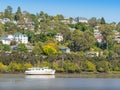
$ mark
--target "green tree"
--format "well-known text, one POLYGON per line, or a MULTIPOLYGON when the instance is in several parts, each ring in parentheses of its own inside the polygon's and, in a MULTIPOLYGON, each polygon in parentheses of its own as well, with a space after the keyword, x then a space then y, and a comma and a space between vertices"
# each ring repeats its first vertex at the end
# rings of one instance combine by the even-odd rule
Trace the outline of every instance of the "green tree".
POLYGON ((77 29, 82 30, 80 31, 84 31, 88 30, 88 28, 85 23, 77 23, 75 27, 77 29))
POLYGON ((92 46, 93 45, 95 44, 95 39, 93 34, 89 31, 82 32, 79 30, 75 30, 72 35, 72 39, 70 44, 69 45, 69 46, 72 50, 76 52, 77 51, 84 51, 89 50, 92 46))
POLYGON ((1 40, 0 43, 0 53, 3 49, 3 45, 1 40))
POLYGON ((3 24, 0 23, 0 37, 4 36, 6 32, 5 33, 5 28, 3 24))
POLYGON ((92 17, 88 22, 88 23, 91 27, 95 27, 97 24, 97 19, 94 17, 92 17))
POLYGON ((54 15, 54 20, 57 21, 63 20, 64 18, 64 16, 59 14, 55 16, 54 15))
POLYGON ((106 24, 105 19, 102 17, 100 21, 100 24, 106 24))
POLYGON ((118 55, 119 57, 120 53, 120 45, 119 44, 115 44, 113 47, 113 49, 114 53, 118 55))
POLYGON ((15 15, 14 19, 17 21, 20 20, 18 21, 23 21, 23 16, 21 10, 21 8, 19 6, 15 15))
POLYGON ((17 51, 23 53, 27 53, 28 51, 27 46, 26 48, 25 44, 20 43, 19 45, 18 43, 17 51))
POLYGON ((43 52, 42 48, 42 44, 43 43, 39 42, 36 44, 35 45, 33 49, 33 53, 36 55, 41 55, 43 52))
POLYGON ((96 64, 97 71, 102 72, 107 72, 111 71, 111 67, 112 67, 110 63, 107 61, 98 61, 96 64))
POLYGON ((114 35, 112 31, 113 29, 114 31, 114 27, 110 25, 106 24, 102 25, 101 25, 100 29, 102 33, 103 38, 104 40, 102 41, 106 44, 106 48, 104 49, 110 49, 113 45, 113 39, 114 35))
POLYGON ((16 25, 11 22, 8 22, 4 24, 5 30, 8 34, 14 34, 18 32, 18 29, 16 25))
POLYGON ((6 10, 5 8, 5 13, 4 14, 5 18, 13 19, 12 18, 12 7, 11 6, 7 6, 6 10))
POLYGON ((3 50, 6 51, 10 51, 11 50, 10 46, 5 44, 4 46, 3 44, 3 50))

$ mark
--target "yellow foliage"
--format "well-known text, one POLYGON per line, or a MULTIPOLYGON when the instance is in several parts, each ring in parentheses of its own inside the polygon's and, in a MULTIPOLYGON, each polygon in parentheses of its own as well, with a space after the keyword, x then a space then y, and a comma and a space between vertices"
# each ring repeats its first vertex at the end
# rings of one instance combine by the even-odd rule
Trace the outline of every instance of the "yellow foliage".
POLYGON ((25 63, 24 66, 25 69, 31 68, 33 66, 29 63, 25 63))
POLYGON ((55 54, 57 53, 57 50, 52 46, 47 45, 43 46, 43 51, 46 55, 55 54))

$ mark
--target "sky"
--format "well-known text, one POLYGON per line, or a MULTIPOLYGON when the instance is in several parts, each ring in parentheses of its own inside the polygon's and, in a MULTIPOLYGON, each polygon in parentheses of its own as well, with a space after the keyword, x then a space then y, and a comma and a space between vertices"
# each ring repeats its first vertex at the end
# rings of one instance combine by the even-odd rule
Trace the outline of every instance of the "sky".
POLYGON ((0 12, 6 10, 4 9, 8 6, 11 6, 13 8, 13 12, 17 12, 16 11, 18 7, 19 6, 20 6, 22 11, 27 11, 31 13, 35 13, 34 14, 41 12, 39 11, 44 11, 46 13, 50 15, 51 15, 55 16, 53 15, 61 14, 65 16, 66 17, 72 17, 74 18, 79 16, 80 17, 85 17, 89 19, 93 17, 99 18, 104 17, 107 22, 120 22, 120 0, 0 0, 0 12))

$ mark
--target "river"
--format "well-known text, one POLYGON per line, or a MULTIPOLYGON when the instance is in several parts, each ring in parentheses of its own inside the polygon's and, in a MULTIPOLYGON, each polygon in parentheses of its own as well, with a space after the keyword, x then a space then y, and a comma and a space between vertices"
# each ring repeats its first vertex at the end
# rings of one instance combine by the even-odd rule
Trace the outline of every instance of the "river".
POLYGON ((104 78, 100 77, 90 77, 84 76, 86 77, 80 76, 79 78, 76 74, 76 76, 68 75, 55 75, 57 76, 51 75, 53 76, 49 75, 27 75, 17 74, 19 75, 13 74, 1 74, 0 77, 0 90, 120 90, 120 78, 118 77, 112 77, 114 78, 108 77, 109 78, 103 77, 104 78))

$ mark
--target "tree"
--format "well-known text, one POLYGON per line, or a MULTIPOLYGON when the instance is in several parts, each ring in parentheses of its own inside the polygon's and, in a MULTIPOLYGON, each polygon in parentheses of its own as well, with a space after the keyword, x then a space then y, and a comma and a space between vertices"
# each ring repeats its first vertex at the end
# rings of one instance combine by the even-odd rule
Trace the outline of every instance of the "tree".
POLYGON ((23 16, 21 10, 21 8, 19 6, 15 15, 14 19, 17 21, 20 20, 18 21, 23 21, 23 16))
POLYGON ((113 47, 113 51, 115 52, 115 55, 116 53, 119 57, 120 53, 120 45, 119 44, 115 44, 113 47))
POLYGON ((85 23, 77 23, 75 26, 75 28, 80 30, 84 32, 84 31, 88 30, 88 28, 85 23))
POLYGON ((100 24, 106 24, 105 19, 102 17, 100 21, 100 24))
POLYGON ((7 6, 7 8, 5 10, 5 16, 4 14, 5 18, 13 19, 12 18, 12 7, 11 6, 7 6))
POLYGON ((94 17, 92 17, 88 22, 91 27, 95 27, 97 24, 97 19, 94 17))
POLYGON ((68 25, 66 25, 62 23, 58 23, 56 26, 55 30, 60 33, 62 34, 64 39, 62 40, 66 41, 71 39, 71 33, 69 29, 68 25))
POLYGON ((69 46, 72 50, 76 52, 77 51, 84 51, 89 50, 92 46, 93 45, 95 44, 95 39, 93 34, 89 31, 82 32, 79 30, 75 30, 72 35, 72 39, 70 44, 69 45, 69 46))
POLYGON ((0 72, 7 72, 8 71, 8 67, 1 62, 0 63, 0 72))
POLYGON ((55 16, 54 19, 55 21, 59 21, 64 19, 64 16, 59 14, 55 16))
POLYGON ((52 54, 56 54, 57 53, 57 49, 56 51, 55 47, 47 45, 45 45, 44 44, 43 49, 44 54, 48 55, 52 54))
POLYGON ((0 53, 3 49, 3 45, 1 40, 0 43, 0 53))
POLYGON ((6 51, 10 51, 11 50, 10 46, 5 44, 4 46, 3 44, 3 50, 6 51))
POLYGON ((96 65, 89 61, 86 61, 86 70, 89 71, 96 71, 96 65))
POLYGON ((21 53, 27 53, 28 51, 27 46, 26 48, 25 44, 20 43, 17 48, 17 51, 21 53))
POLYGON ((102 34, 104 40, 103 41, 105 44, 106 48, 104 49, 109 49, 113 46, 110 45, 113 45, 113 39, 114 35, 112 31, 113 29, 114 31, 114 27, 110 25, 106 24, 102 25, 101 24, 100 30, 102 34))
POLYGON ((43 53, 42 47, 42 43, 40 42, 39 42, 36 44, 35 45, 33 49, 33 53, 36 55, 39 55, 43 53))
POLYGON ((4 36, 6 32, 5 33, 5 28, 3 24, 0 23, 0 37, 4 36))
POLYGON ((4 24, 5 30, 8 34, 13 34, 17 33, 18 28, 17 27, 16 25, 11 22, 8 22, 4 24))

